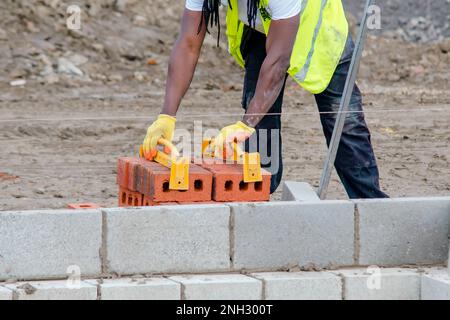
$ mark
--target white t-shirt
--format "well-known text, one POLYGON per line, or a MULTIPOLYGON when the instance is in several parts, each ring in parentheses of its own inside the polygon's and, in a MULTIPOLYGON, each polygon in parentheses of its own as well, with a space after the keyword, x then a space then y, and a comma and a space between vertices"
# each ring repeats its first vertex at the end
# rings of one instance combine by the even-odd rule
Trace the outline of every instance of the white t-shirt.
MULTIPOLYGON (((300 13, 301 9, 302 0, 270 0, 267 10, 270 15, 272 20, 276 20, 287 19, 295 16, 300 13)), ((238 5, 239 17, 242 22, 248 25, 247 8, 247 0, 238 0, 238 5)), ((186 8, 193 11, 202 11, 203 4, 204 0, 186 0, 186 8)), ((258 31, 264 32, 260 16, 258 13, 255 26, 258 31)), ((222 0, 222 4, 228 6, 228 0, 222 0)))

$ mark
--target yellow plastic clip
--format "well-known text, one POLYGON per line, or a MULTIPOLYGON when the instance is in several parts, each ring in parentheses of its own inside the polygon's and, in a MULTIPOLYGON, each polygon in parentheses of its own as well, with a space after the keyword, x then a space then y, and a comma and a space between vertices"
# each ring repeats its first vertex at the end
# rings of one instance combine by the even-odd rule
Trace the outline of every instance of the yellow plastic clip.
MULTIPOLYGON (((168 141, 164 139, 159 139, 158 144, 163 146, 164 151, 158 150, 153 160, 154 161, 170 169, 169 189, 174 190, 189 190, 189 174, 190 158, 179 158, 179 153, 176 149, 173 144, 168 141)), ((140 156, 143 157, 143 148, 141 145, 140 150, 140 156)))
POLYGON ((260 154, 257 152, 253 153, 245 153, 243 158, 244 158, 243 168, 244 182, 248 183, 253 182, 258 182, 262 181, 262 176, 260 160, 260 154))
POLYGON ((187 158, 181 158, 179 159, 172 159, 171 164, 171 168, 169 184, 169 189, 174 190, 189 190, 189 170, 190 160, 187 158))

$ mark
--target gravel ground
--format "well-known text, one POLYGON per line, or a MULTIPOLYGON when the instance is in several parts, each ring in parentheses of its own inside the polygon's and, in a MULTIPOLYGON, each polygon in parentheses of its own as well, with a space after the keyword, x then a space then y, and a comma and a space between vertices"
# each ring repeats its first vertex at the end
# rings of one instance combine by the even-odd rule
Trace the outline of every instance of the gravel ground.
MULTIPOLYGON (((450 37, 450 0, 427 0, 423 1, 411 0, 384 0, 382 1, 375 1, 375 4, 379 6, 381 10, 382 23, 381 25, 383 33, 392 33, 409 41, 422 42, 438 41, 445 37, 450 37)), ((344 0, 343 2, 347 10, 360 19, 366 0, 344 0)))

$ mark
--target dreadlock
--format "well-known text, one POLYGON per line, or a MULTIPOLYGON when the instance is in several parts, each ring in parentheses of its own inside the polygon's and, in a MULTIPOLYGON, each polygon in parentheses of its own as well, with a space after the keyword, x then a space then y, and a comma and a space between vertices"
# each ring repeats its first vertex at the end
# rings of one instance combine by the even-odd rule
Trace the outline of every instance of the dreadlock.
POLYGON ((247 0, 247 12, 248 22, 250 27, 255 28, 258 10, 260 6, 260 0, 247 0))
MULTIPOLYGON (((219 8, 221 0, 204 0, 203 4, 202 13, 203 17, 200 22, 198 30, 198 33, 200 33, 203 27, 203 18, 205 21, 207 34, 209 32, 209 27, 217 26, 218 30, 217 46, 219 46, 220 34, 221 31, 219 17, 219 8)), ((247 0, 247 14, 249 25, 254 28, 256 24, 257 15, 259 6, 261 0, 247 0)), ((227 1, 231 10, 232 8, 230 0, 227 1)))

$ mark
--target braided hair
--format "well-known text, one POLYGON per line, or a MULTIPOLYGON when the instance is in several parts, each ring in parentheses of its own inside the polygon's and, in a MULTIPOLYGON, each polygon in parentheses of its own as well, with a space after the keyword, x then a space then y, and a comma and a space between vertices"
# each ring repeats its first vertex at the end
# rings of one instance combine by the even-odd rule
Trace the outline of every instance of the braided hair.
MULTIPOLYGON (((220 34, 219 8, 221 0, 204 0, 203 5, 202 12, 203 18, 200 22, 198 30, 198 33, 200 33, 203 27, 203 20, 204 18, 206 26, 206 30, 209 34, 209 27, 217 26, 218 30, 217 46, 219 46, 220 34)), ((254 28, 256 24, 257 15, 261 0, 247 0, 247 12, 248 22, 250 26, 254 28)), ((230 0, 227 0, 231 10, 233 9, 231 5, 230 0)))

